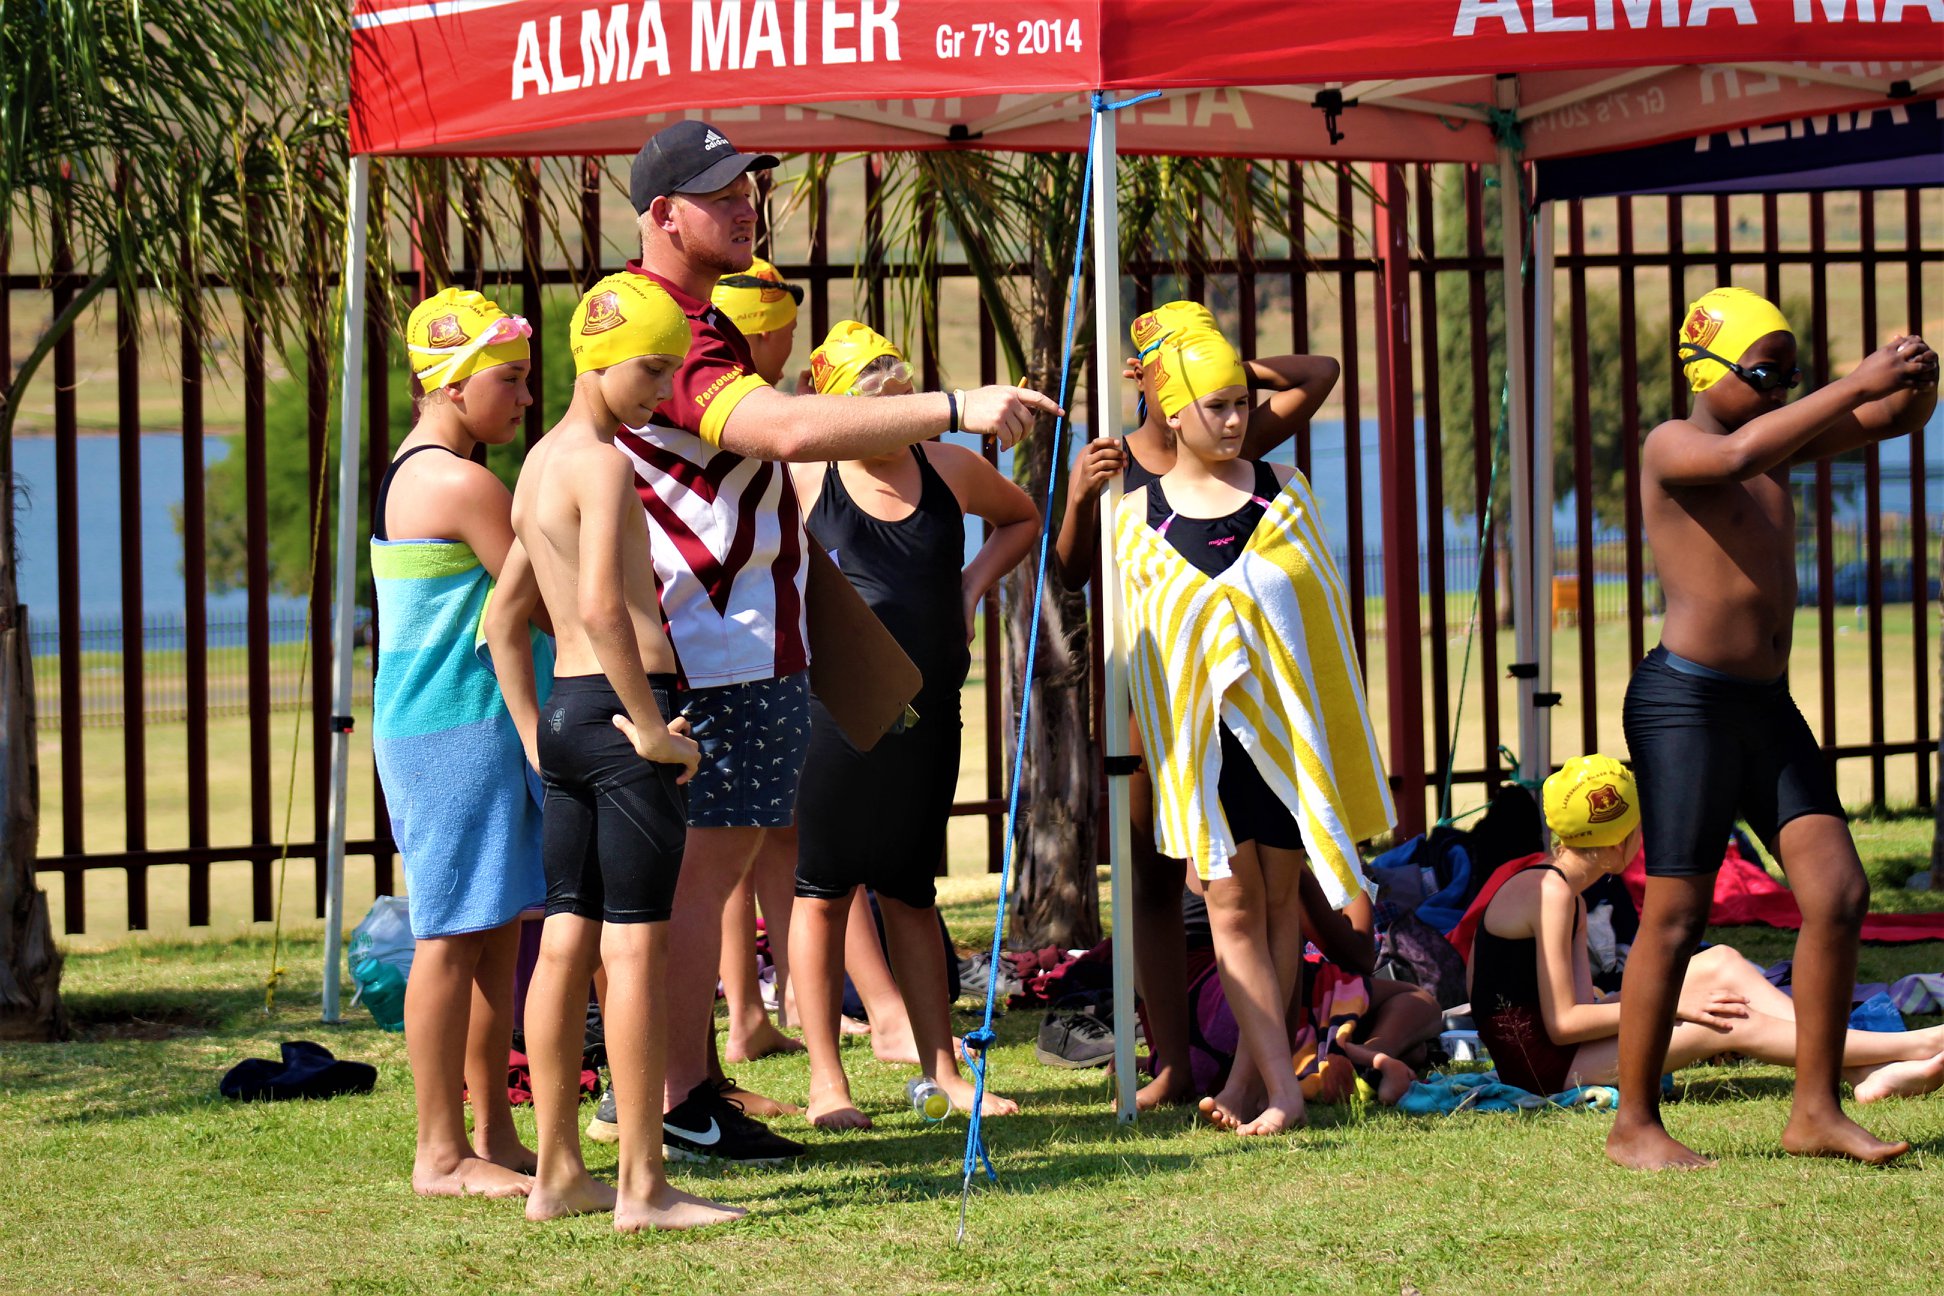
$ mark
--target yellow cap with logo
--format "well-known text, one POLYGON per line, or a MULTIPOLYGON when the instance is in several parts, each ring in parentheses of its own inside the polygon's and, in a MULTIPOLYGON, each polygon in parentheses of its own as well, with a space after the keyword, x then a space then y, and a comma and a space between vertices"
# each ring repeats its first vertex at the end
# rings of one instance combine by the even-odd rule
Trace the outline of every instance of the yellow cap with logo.
POLYGON ((690 323, 681 308, 659 284, 643 275, 622 271, 601 279, 584 295, 573 312, 569 327, 571 348, 577 375, 604 368, 638 357, 660 355, 686 357, 692 342, 690 323))
POLYGON ((786 282, 772 264, 756 257, 747 271, 722 277, 712 291, 710 300, 747 336, 785 329, 796 320, 802 289, 786 282))
POLYGON ((1564 846, 1579 848, 1594 848, 1621 844, 1640 822, 1640 809, 1634 778, 1628 769, 1612 757, 1596 754, 1573 758, 1545 781, 1543 788, 1544 813, 1548 825, 1564 846))
POLYGON ((853 320, 843 320, 833 325, 828 335, 811 355, 812 380, 818 395, 855 394, 855 386, 865 367, 875 360, 888 355, 903 361, 903 355, 893 343, 863 323, 853 320))
POLYGON ((1238 352, 1220 332, 1205 328, 1190 328, 1169 333, 1149 356, 1143 367, 1164 416, 1172 418, 1192 402, 1230 386, 1246 386, 1246 375, 1238 352))
POLYGON ((1688 305, 1677 350, 1693 392, 1702 393, 1731 371, 1724 362, 1737 362, 1756 341, 1775 332, 1794 333, 1789 323, 1775 304, 1749 290, 1727 285, 1712 290, 1688 305), (1694 355, 1695 350, 1709 354, 1694 355))
POLYGON ((447 287, 417 305, 407 319, 406 338, 412 371, 426 391, 462 382, 474 374, 502 364, 531 360, 531 327, 523 317, 509 315, 479 292, 447 287))
POLYGON ((1216 320, 1208 309, 1200 303, 1186 300, 1177 300, 1163 304, 1137 316, 1130 325, 1130 337, 1139 358, 1144 359, 1157 344, 1172 332, 1197 328, 1219 331, 1216 320))

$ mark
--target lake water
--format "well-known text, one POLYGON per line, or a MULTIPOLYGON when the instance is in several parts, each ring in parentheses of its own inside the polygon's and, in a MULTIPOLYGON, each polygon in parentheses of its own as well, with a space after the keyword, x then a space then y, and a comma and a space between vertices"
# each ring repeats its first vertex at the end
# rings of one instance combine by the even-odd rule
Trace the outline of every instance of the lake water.
MULTIPOLYGON (((78 440, 80 613, 85 617, 118 616, 121 605, 120 486, 116 438, 91 435, 78 440)), ((171 511, 183 498, 180 433, 158 432, 141 436, 142 551, 144 603, 148 615, 178 615, 183 611, 182 543, 171 511)), ((15 447, 16 472, 24 492, 18 506, 21 599, 35 609, 38 624, 50 626, 58 603, 57 545, 54 512, 54 441, 50 437, 19 438, 15 447)), ((1318 421, 1313 428, 1313 484, 1333 538, 1341 549, 1347 536, 1339 502, 1346 498, 1346 457, 1341 423, 1318 421)), ((1375 419, 1363 423, 1360 451, 1365 547, 1370 560, 1381 555, 1382 495, 1375 419)), ((1886 511, 1906 511, 1909 442, 1892 441, 1882 446, 1886 511)), ((1944 414, 1932 419, 1926 443, 1933 508, 1944 507, 1944 414)), ((208 596, 210 616, 241 615, 247 602, 243 590, 208 596)), ((1446 534, 1454 546, 1462 546, 1473 524, 1446 515, 1446 534)), ((229 444, 220 437, 205 440, 205 461, 212 466, 227 456, 229 444)), ((1839 512, 1848 519, 1862 516, 1861 490, 1844 497, 1839 512)), ((1573 516, 1570 498, 1555 511, 1561 536, 1572 534, 1573 516)), ((302 612, 302 601, 273 595, 271 609, 302 612)), ((1422 458, 1420 453, 1420 536, 1424 533, 1422 458)), ((1293 463, 1293 450, 1286 447, 1276 458, 1293 463)), ((970 528, 969 544, 976 544, 977 528, 970 528)))

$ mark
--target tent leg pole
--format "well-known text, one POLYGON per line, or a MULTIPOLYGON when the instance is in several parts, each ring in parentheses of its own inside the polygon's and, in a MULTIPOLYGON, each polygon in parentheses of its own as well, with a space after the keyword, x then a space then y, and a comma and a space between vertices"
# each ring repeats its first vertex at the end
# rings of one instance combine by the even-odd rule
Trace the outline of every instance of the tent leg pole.
POLYGON ((342 349, 341 418, 334 610, 333 730, 330 743, 331 791, 328 819, 322 1018, 327 1024, 342 1021, 340 1001, 347 799, 350 751, 349 719, 352 709, 357 526, 360 477, 363 463, 362 408, 363 345, 365 327, 369 157, 355 156, 350 161, 347 232, 343 286, 345 301, 342 349))
MULTIPOLYGON (((1556 202, 1540 203, 1535 255, 1533 397, 1532 550, 1535 657, 1538 672, 1534 686, 1536 693, 1549 696, 1553 689, 1554 622, 1551 591, 1554 568, 1554 438, 1552 433, 1554 409, 1554 292, 1556 202)), ((1533 730, 1529 755, 1523 755, 1529 777, 1544 779, 1552 769, 1551 738, 1553 707, 1536 705, 1532 710, 1533 730)))
MULTIPOLYGON (((1515 662, 1525 664, 1536 662, 1533 593, 1531 438, 1527 400, 1529 390, 1522 277, 1522 257, 1525 223, 1519 179, 1520 159, 1511 148, 1501 142, 1497 154, 1500 201, 1505 340, 1509 406, 1508 432, 1512 473, 1510 532, 1506 539, 1511 553, 1515 662)), ((1516 681, 1520 771, 1528 775, 1537 740, 1533 701, 1536 681, 1522 674, 1516 681)), ((1503 77, 1496 84, 1499 108, 1517 108, 1517 78, 1503 77)))
POLYGON ((1407 190, 1402 166, 1391 162, 1377 169, 1376 240, 1379 254, 1381 307, 1378 332, 1380 456, 1384 506, 1382 523, 1387 687, 1391 701, 1388 726, 1390 769, 1396 793, 1397 837, 1410 837, 1426 832, 1421 619, 1420 613, 1419 468, 1410 341, 1411 312, 1407 190))
MULTIPOLYGON (((1093 154, 1092 203, 1096 337, 1094 360, 1102 410, 1090 411, 1090 436, 1099 436, 1119 422, 1108 410, 1118 410, 1117 357, 1121 352, 1116 121, 1113 111, 1096 111, 1097 140, 1093 154)), ((1109 774, 1106 812, 1109 838, 1110 890, 1117 1119, 1124 1124, 1135 1120, 1137 1079, 1134 1048, 1136 1021, 1128 774, 1109 774)), ((1121 597, 1113 550, 1113 521, 1121 490, 1119 476, 1108 480, 1101 505, 1100 585, 1105 655, 1103 708, 1106 750, 1110 757, 1129 753, 1129 704, 1121 597)))

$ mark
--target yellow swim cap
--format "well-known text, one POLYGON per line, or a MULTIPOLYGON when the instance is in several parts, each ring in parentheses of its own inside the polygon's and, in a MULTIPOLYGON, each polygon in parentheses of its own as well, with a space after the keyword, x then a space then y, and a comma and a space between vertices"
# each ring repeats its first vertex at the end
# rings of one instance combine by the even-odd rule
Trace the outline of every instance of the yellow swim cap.
POLYGON ((747 271, 722 277, 712 292, 711 300, 746 336, 784 329, 795 321, 803 290, 786 282, 772 264, 756 257, 747 271))
POLYGON ((523 317, 508 315, 481 293, 448 287, 419 303, 410 314, 405 332, 412 371, 427 391, 458 383, 486 368, 531 359, 531 327, 523 317))
POLYGON ((570 321, 570 341, 577 375, 601 369, 638 357, 657 355, 686 356, 692 343, 691 325, 680 307, 660 285, 643 275, 622 271, 599 280, 577 304, 570 321))
POLYGON ((844 320, 834 324, 827 336, 811 355, 812 380, 817 394, 856 394, 855 386, 864 368, 874 360, 887 355, 903 360, 903 354, 889 340, 858 321, 844 320))
POLYGON ((1621 844, 1640 822, 1639 803, 1632 772, 1611 757, 1595 754, 1573 758, 1545 781, 1543 788, 1544 812, 1548 825, 1564 845, 1577 848, 1601 847, 1621 844))
POLYGON ((1191 328, 1168 333, 1143 366, 1164 416, 1171 418, 1194 401, 1229 386, 1246 386, 1246 376, 1239 354, 1221 333, 1208 328, 1191 328))
POLYGON ((1677 355, 1682 360, 1692 391, 1700 394, 1731 371, 1720 361, 1737 362, 1752 344, 1774 332, 1794 332, 1776 305, 1747 289, 1729 286, 1713 289, 1689 305, 1680 333, 1677 355), (1718 358, 1690 357, 1690 348, 1703 350, 1718 358))
POLYGON ((1130 338, 1139 358, 1144 360, 1156 345, 1172 332, 1196 328, 1219 331, 1215 319, 1205 306, 1188 300, 1177 300, 1160 305, 1136 317, 1130 327, 1130 338))

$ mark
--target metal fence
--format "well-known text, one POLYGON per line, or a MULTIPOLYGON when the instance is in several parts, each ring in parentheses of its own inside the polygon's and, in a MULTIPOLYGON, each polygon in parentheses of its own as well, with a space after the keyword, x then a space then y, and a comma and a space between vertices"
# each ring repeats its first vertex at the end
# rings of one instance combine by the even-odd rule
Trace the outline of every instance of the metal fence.
MULTIPOLYGON (((129 706, 124 655, 132 638, 119 615, 82 616, 79 631, 81 728, 123 727, 138 711, 141 725, 184 723, 189 718, 189 626, 185 614, 150 614, 143 617, 140 628, 142 699, 139 708, 129 706)), ((249 628, 247 618, 235 614, 204 618, 204 715, 210 718, 246 716, 250 711, 249 628)), ((269 709, 274 712, 298 711, 310 702, 303 671, 318 669, 316 661, 307 661, 305 616, 300 610, 273 612, 268 618, 269 709)), ((44 730, 63 726, 60 635, 56 626, 29 626, 40 724, 44 730)), ((370 706, 372 681, 369 649, 360 648, 354 667, 354 706, 370 706)))
MULTIPOLYGON (((249 861, 252 918, 270 917, 284 768, 273 759, 271 717, 277 706, 309 708, 312 773, 292 857, 316 860, 314 896, 320 915, 328 778, 328 672, 313 670, 302 692, 287 664, 294 643, 273 613, 267 554, 264 334, 245 319, 241 451, 246 488, 247 606, 238 630, 206 616, 202 323, 194 311, 179 322, 186 615, 158 648, 143 612, 138 439, 142 421, 134 306, 117 302, 123 613, 117 626, 82 619, 76 557, 75 340, 65 337, 52 355, 59 606, 32 609, 36 654, 52 639, 40 677, 44 778, 59 787, 58 843, 38 867, 60 877, 66 930, 85 930, 87 879, 105 868, 125 873, 129 927, 147 926, 149 868, 188 864, 188 921, 208 923, 210 864, 249 861), (186 832, 181 841, 149 841, 146 726, 179 720, 185 730, 186 832), (84 727, 120 723, 121 850, 94 849, 85 839, 84 727), (247 830, 238 840, 211 840, 210 718, 228 713, 245 718, 247 830)), ((1712 283, 1736 278, 1777 298, 1785 288, 1807 297, 1806 365, 1821 376, 1847 368, 1889 327, 1921 328, 1927 300, 1944 300, 1933 201, 1914 190, 1832 195, 1594 200, 1564 204, 1557 269, 1558 331, 1578 533, 1595 543, 1557 546, 1563 621, 1625 627, 1617 646, 1581 633, 1554 686, 1583 700, 1579 734, 1557 733, 1560 751, 1618 739, 1617 710, 1601 704, 1601 674, 1622 678, 1644 650, 1656 600, 1639 514, 1641 376, 1660 367, 1679 413, 1686 395, 1669 346, 1685 301, 1712 283), (1623 526, 1598 528, 1594 511, 1595 441, 1587 378, 1598 368, 1619 367, 1623 526), (1621 329, 1614 353, 1590 354, 1588 286, 1617 295, 1621 329), (1835 209, 1857 213, 1847 246, 1828 229, 1835 209)), ((1348 502, 1335 535, 1351 590, 1356 643, 1368 666, 1387 621, 1375 518, 1365 516, 1363 447, 1374 435, 1373 393, 1415 395, 1424 438, 1423 487, 1433 501, 1457 498, 1474 515, 1487 496, 1498 406, 1487 307, 1500 296, 1501 260, 1489 231, 1486 168, 1379 167, 1370 186, 1345 167, 1287 167, 1293 202, 1329 217, 1300 247, 1217 250, 1193 270, 1136 257, 1125 269, 1137 308, 1180 294, 1212 302, 1247 354, 1318 351, 1340 357, 1344 375, 1327 411, 1340 415, 1340 446, 1305 431, 1292 450, 1305 472, 1320 454, 1342 453, 1348 502), (1381 191, 1389 224, 1407 227, 1408 255, 1387 262, 1371 240, 1381 191), (1455 365, 1470 375, 1470 400, 1444 408, 1440 368, 1455 365), (1470 442, 1470 479, 1445 487, 1444 449, 1470 442), (1407 285, 1408 319, 1385 315, 1385 270, 1407 285), (1462 355, 1436 345, 1441 317, 1459 325, 1462 355), (1374 361, 1381 347, 1408 362, 1403 376, 1374 361)), ((1912 471, 1893 499, 1873 449, 1860 458, 1861 520, 1839 526, 1833 470, 1822 464, 1809 479, 1801 552, 1817 633, 1797 648, 1798 692, 1813 673, 1822 743, 1832 762, 1867 761, 1873 801, 1885 799, 1889 761, 1913 760, 1918 802, 1930 800, 1932 654, 1928 615, 1935 529, 1886 528, 1886 514, 1929 519, 1926 473, 1912 471), (1861 631, 1868 739, 1837 731, 1837 643, 1861 631), (1910 643, 1900 661, 1885 656, 1885 614, 1898 602, 1910 610, 1910 643), (1838 626, 1838 610, 1853 585, 1864 612, 1838 626)), ((1419 625, 1427 683, 1389 699, 1416 738, 1389 753, 1408 790, 1435 785, 1449 764, 1457 781, 1493 788, 1506 776, 1499 745, 1517 721, 1501 713, 1497 543, 1453 535, 1435 502, 1423 524, 1422 593, 1406 620, 1419 625), (1459 657, 1475 583, 1482 597, 1464 707, 1479 729, 1452 751, 1459 657)), ((426 195, 417 216, 455 282, 493 284, 534 323, 536 352, 551 338, 547 290, 573 288, 614 267, 600 240, 606 193, 599 161, 587 160, 578 263, 543 258, 540 204, 528 193, 512 265, 484 264, 476 200, 449 259, 442 244, 455 209, 444 194, 426 195)), ((808 231, 777 239, 770 257, 808 290, 805 320, 812 342, 826 331, 840 290, 873 320, 884 319, 887 278, 920 270, 832 253, 831 191, 820 181, 807 201, 808 231)), ((967 291, 968 267, 949 261, 924 267, 925 295, 970 320, 955 351, 927 328, 917 349, 923 384, 1000 379, 993 323, 967 291)), ((391 425, 384 310, 372 310, 368 328, 366 508, 402 430, 391 425)), ((12 295, 40 293, 57 313, 82 283, 57 229, 47 271, 0 270, 0 365, 8 365, 12 295)), ((1003 834, 1003 738, 1011 702, 1004 686, 986 688, 986 795, 956 809, 983 818, 995 867, 1003 834)), ((334 349, 320 322, 301 347, 308 383, 307 442, 313 481, 324 470, 334 349)), ((395 848, 374 769, 369 824, 353 826, 350 856, 370 860, 377 890, 392 890, 395 848)), ((875 158, 836 172, 865 191, 862 229, 839 234, 878 248, 875 158)), ((329 660, 329 574, 320 555, 309 608, 312 661, 329 660)), ((540 390, 527 419, 529 441, 563 408, 564 393, 540 390)), ((1003 683, 998 633, 985 634, 984 679, 1003 683)), ((1085 374, 1082 407, 1101 410, 1097 375, 1085 374)), ((1394 473, 1381 482, 1385 509, 1404 497, 1394 473)), ((1911 439, 1912 463, 1926 463, 1922 434, 1911 439)))

